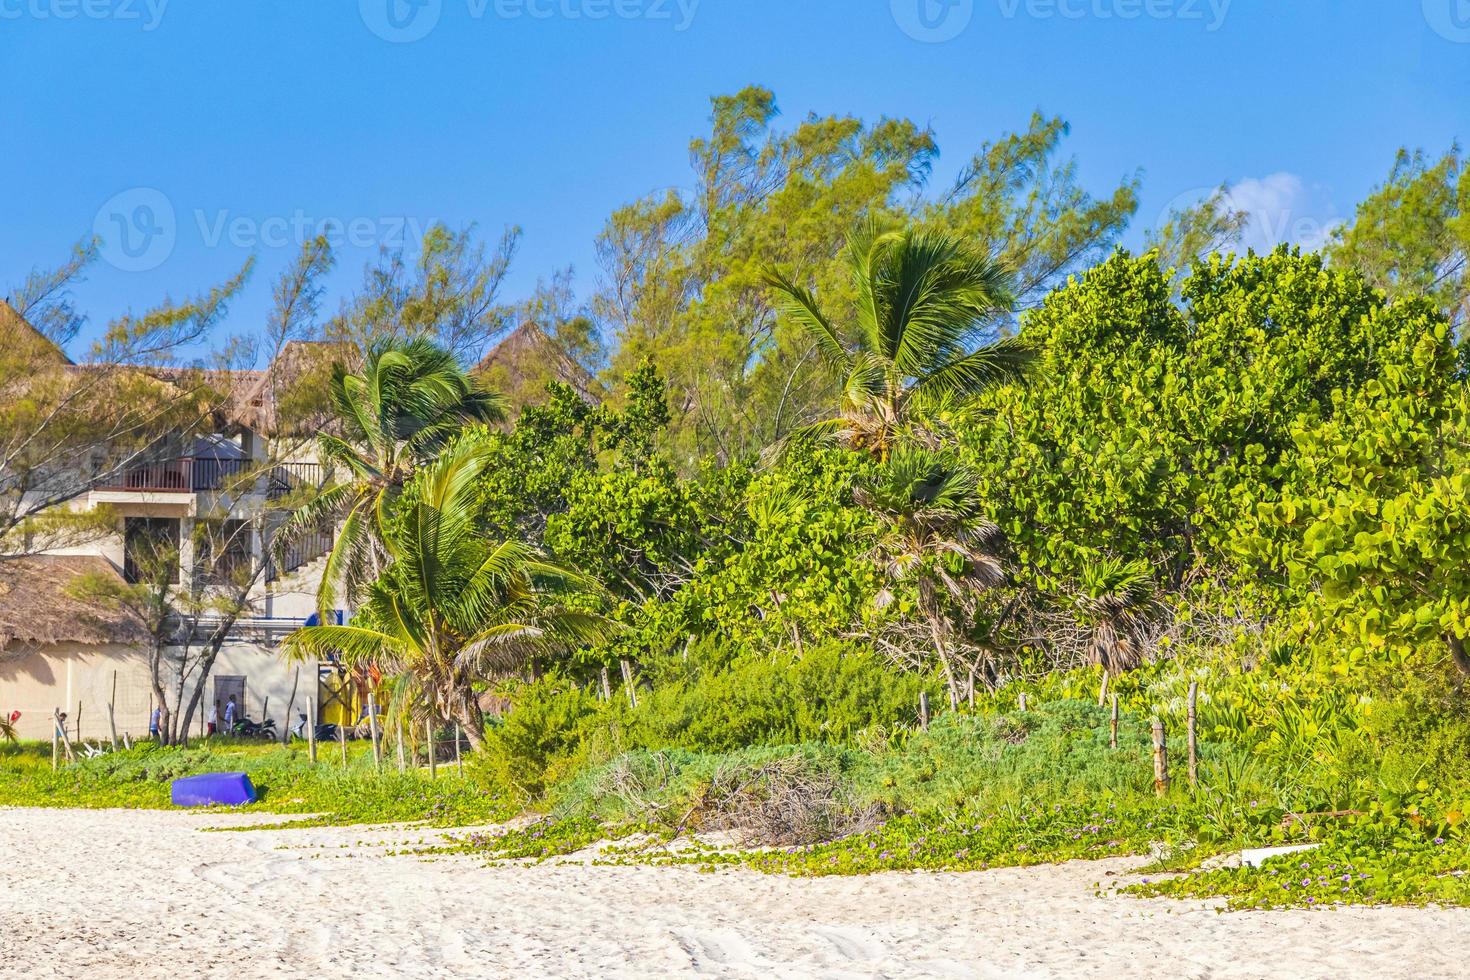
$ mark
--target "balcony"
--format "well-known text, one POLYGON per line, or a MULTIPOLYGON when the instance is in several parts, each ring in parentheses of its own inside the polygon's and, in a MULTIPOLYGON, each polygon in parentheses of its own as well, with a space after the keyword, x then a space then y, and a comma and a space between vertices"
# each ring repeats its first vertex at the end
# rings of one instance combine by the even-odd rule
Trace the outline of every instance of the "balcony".
MULTIPOLYGON (((266 494, 271 499, 279 499, 299 488, 320 486, 325 475, 324 466, 313 463, 287 463, 263 466, 247 459, 180 457, 136 465, 94 487, 96 491, 153 494, 185 494, 237 490, 253 476, 266 478, 266 494)), ((247 492, 255 492, 252 482, 247 492)))

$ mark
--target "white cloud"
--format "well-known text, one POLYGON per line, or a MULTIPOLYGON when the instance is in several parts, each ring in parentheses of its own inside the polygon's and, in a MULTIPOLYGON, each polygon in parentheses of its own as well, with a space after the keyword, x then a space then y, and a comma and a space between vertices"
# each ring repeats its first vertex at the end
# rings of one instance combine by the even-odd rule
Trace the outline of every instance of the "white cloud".
POLYGON ((1299 245, 1305 250, 1318 250, 1329 240, 1333 231, 1344 220, 1336 215, 1320 190, 1310 187, 1297 175, 1285 171, 1259 178, 1245 178, 1229 186, 1227 193, 1228 205, 1232 210, 1244 212, 1249 216, 1242 238, 1242 246, 1261 252, 1269 251, 1279 244, 1299 245))

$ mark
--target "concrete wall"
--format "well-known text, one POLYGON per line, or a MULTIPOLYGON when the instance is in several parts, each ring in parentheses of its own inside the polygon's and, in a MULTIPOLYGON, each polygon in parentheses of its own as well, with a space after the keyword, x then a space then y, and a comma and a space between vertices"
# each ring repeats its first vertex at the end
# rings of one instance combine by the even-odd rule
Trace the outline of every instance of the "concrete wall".
MULTIPOLYGON (((25 656, 0 660, 0 713, 21 712, 16 731, 21 739, 50 739, 52 730, 51 713, 58 708, 68 713, 68 731, 76 732, 79 701, 81 735, 85 740, 109 737, 107 708, 116 674, 115 716, 119 735, 126 731, 136 738, 146 737, 153 700, 148 675, 146 650, 138 647, 57 645, 40 649, 25 656)), ((245 714, 260 721, 262 707, 269 696, 269 716, 276 720, 278 731, 287 726, 287 707, 297 678, 294 713, 305 709, 307 698, 314 694, 315 664, 289 665, 269 649, 250 643, 228 643, 220 650, 205 695, 212 700, 215 679, 224 676, 245 677, 245 714)), ((197 713, 190 734, 198 735, 202 713, 197 713)))

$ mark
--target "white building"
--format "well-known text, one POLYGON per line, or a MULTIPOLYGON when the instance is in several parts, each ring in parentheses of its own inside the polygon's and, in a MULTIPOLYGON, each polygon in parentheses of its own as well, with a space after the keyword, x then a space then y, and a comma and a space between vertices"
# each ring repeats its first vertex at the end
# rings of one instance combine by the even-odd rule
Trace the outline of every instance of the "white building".
MULTIPOLYGON (((231 372, 232 408, 203 431, 161 440, 139 463, 88 482, 88 490, 65 506, 107 515, 112 528, 65 547, 36 546, 38 553, 0 558, 0 714, 20 713, 16 726, 20 738, 50 738, 55 710, 68 713, 67 729, 85 739, 110 738, 113 729, 145 737, 155 699, 149 664, 154 636, 129 612, 99 597, 109 586, 138 581, 143 556, 162 541, 177 557, 171 594, 180 601, 165 631, 164 663, 189 665, 222 619, 198 604, 225 581, 246 600, 213 664, 189 733, 200 734, 211 701, 224 705, 233 694, 243 715, 259 720, 269 714, 284 731, 314 698, 321 717, 335 721, 331 695, 319 682, 324 665, 285 663, 276 651, 280 638, 315 615, 315 587, 333 537, 329 530, 296 542, 279 561, 266 556, 263 542, 284 519, 303 487, 321 487, 326 476, 306 441, 295 455, 272 445, 264 433, 271 410, 267 381, 285 356, 262 372, 231 372), (221 554, 198 555, 199 540, 214 541, 221 554), (260 571, 247 590, 241 583, 258 567, 260 571), (204 526, 214 529, 206 539, 195 533, 204 526)), ((177 719, 177 674, 163 682, 177 719)))

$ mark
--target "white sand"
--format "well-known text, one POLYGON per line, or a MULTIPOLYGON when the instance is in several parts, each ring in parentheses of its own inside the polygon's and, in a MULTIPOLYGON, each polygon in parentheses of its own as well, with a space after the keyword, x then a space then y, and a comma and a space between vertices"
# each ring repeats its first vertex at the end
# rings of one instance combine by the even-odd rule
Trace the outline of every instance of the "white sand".
POLYGON ((1116 860, 966 874, 890 874, 861 878, 791 879, 738 870, 703 875, 694 869, 545 865, 490 868, 467 856, 427 860, 383 851, 425 838, 417 829, 339 829, 203 833, 198 828, 243 822, 241 817, 166 812, 0 810, 0 976, 154 977, 159 976, 449 976, 1002 977, 1452 977, 1470 973, 1470 911, 1390 909, 1221 914, 1203 905, 1094 893, 1130 879, 1134 862, 1116 860))

